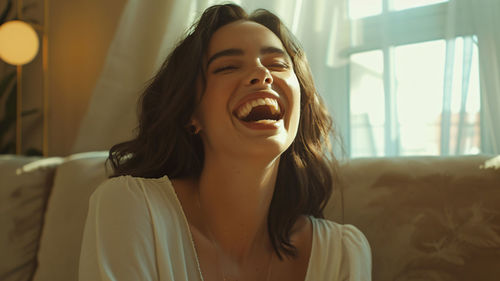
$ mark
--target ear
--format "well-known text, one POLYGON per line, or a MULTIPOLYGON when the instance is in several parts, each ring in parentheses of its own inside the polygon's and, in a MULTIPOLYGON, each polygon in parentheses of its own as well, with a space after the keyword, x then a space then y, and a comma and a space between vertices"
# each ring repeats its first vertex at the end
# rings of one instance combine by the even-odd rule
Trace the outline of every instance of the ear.
POLYGON ((189 126, 192 134, 196 135, 197 134, 201 131, 201 126, 199 120, 194 117, 190 119, 192 120, 191 121, 189 126))

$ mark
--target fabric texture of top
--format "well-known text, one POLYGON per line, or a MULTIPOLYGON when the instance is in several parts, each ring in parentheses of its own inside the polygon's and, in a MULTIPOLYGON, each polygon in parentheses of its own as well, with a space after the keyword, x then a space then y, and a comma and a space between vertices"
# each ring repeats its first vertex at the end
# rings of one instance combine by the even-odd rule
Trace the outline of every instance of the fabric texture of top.
MULTIPOLYGON (((84 232, 80 258, 79 281, 134 281, 138 280, 151 281, 202 281, 203 279, 195 247, 186 217, 171 182, 166 176, 156 179, 149 179, 125 176, 105 180, 90 197, 89 209, 84 232)), ((310 216, 313 227, 312 248, 305 281, 371 281, 371 256, 370 247, 364 235, 352 225, 343 225, 323 219, 318 219, 310 216)))

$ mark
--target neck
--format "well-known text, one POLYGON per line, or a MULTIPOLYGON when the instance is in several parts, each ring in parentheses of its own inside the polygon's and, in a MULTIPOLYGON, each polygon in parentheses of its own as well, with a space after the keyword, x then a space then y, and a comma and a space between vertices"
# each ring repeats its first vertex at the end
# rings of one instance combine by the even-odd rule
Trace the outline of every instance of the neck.
POLYGON ((199 197, 201 210, 207 229, 203 230, 215 241, 222 252, 236 262, 243 264, 253 256, 259 256, 259 253, 272 251, 267 228, 267 220, 269 208, 274 191, 279 161, 279 157, 267 162, 253 159, 246 161, 236 160, 230 157, 214 159, 206 156, 204 166, 199 181, 199 197))

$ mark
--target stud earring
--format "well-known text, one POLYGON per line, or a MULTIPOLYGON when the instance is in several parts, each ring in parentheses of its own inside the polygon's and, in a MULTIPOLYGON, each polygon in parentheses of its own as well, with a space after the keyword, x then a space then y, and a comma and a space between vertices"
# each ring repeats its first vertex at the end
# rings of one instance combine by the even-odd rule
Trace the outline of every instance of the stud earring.
POLYGON ((201 130, 199 126, 198 126, 196 121, 191 121, 191 123, 188 127, 189 132, 193 135, 197 135, 200 131, 201 130))
POLYGON ((190 130, 193 135, 197 135, 200 131, 200 128, 198 126, 192 125, 191 124, 190 129, 190 130))

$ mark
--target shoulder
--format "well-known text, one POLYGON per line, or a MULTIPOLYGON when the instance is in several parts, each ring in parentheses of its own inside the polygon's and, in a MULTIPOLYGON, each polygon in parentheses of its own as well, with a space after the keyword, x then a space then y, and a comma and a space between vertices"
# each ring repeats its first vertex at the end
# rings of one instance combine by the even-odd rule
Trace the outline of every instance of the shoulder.
POLYGON ((112 178, 107 179, 100 184, 93 193, 91 197, 122 196, 130 196, 134 195, 137 196, 145 192, 149 188, 160 185, 165 186, 165 182, 167 185, 171 185, 169 179, 165 176, 161 178, 145 178, 129 176, 120 176, 112 178))
POLYGON ((364 234, 359 229, 352 225, 342 225, 342 262, 340 277, 341 275, 342 280, 371 280, 371 270, 372 266, 371 257, 371 251, 369 243, 364 234))
POLYGON ((364 234, 355 226, 348 224, 341 224, 323 219, 318 219, 312 218, 313 226, 315 229, 315 239, 326 247, 322 247, 324 254, 338 260, 341 280, 371 280, 371 251, 369 243, 364 234))
POLYGON ((347 224, 341 226, 343 254, 350 263, 370 263, 371 268, 371 251, 369 243, 367 239, 363 233, 359 229, 352 225, 347 224))
POLYGON ((101 183, 91 196, 82 241, 79 270, 79 280, 152 280, 157 276, 156 259, 156 241, 157 233, 151 211, 144 192, 141 187, 141 181, 129 176, 122 176, 108 179, 101 183), (133 264, 134 266, 123 266, 126 264, 133 264))
POLYGON ((120 177, 110 178, 101 183, 92 194, 90 198, 90 208, 96 209, 96 216, 104 216, 108 214, 114 214, 124 212, 134 212, 144 207, 144 196, 143 191, 135 178, 128 176, 118 176, 120 177))
POLYGON ((341 224, 325 219, 320 219, 311 217, 311 220, 315 229, 315 236, 322 236, 319 238, 323 238, 328 240, 335 239, 339 239, 343 245, 350 247, 356 245, 361 248, 365 248, 369 250, 369 245, 368 241, 363 233, 356 227, 352 225, 348 224, 341 224))
POLYGON ((147 204, 147 197, 151 197, 146 193, 154 192, 156 186, 163 188, 170 185, 170 183, 167 177, 155 179, 150 179, 128 176, 120 176, 118 177, 110 178, 101 183, 92 194, 90 198, 90 205, 103 208, 121 210, 130 212, 139 208, 144 208, 147 204))

